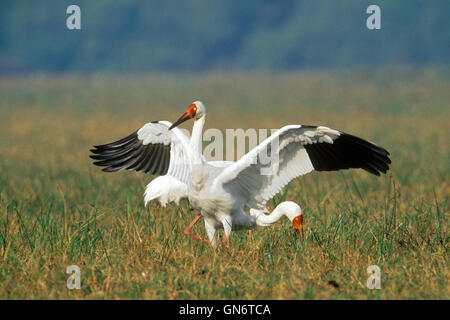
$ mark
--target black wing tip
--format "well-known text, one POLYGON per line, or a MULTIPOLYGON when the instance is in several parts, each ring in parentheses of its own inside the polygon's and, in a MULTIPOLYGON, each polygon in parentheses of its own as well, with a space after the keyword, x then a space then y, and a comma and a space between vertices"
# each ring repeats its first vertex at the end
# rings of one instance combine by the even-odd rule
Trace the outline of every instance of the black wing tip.
MULTIPOLYGON (((116 172, 124 169, 158 175, 165 175, 168 171, 170 160, 170 145, 165 145, 162 143, 151 143, 144 145, 138 138, 136 131, 126 137, 111 143, 102 145, 97 145, 90 149, 91 154, 88 156, 94 160, 93 164, 100 167, 105 167, 101 170, 104 172, 116 172)), ((157 123, 160 121, 154 121, 151 123, 157 123)))
POLYGON ((89 155, 90 158, 94 160, 101 160, 101 157, 103 156, 96 154, 93 154, 89 155))
POLYGON ((349 143, 354 143, 360 147, 361 151, 366 153, 367 161, 368 161, 367 165, 370 169, 366 167, 361 168, 375 175, 380 176, 380 172, 386 174, 389 169, 389 166, 392 162, 389 157, 390 155, 389 151, 382 147, 370 141, 345 133, 341 133, 341 136, 337 140, 341 137, 349 140, 349 143))
POLYGON ((344 169, 362 169, 374 175, 379 176, 383 173, 386 174, 392 161, 389 157, 389 152, 385 149, 371 142, 344 132, 340 132, 340 136, 336 138, 332 144, 324 143, 318 143, 304 146, 309 156, 315 170, 320 171, 332 171, 344 169))
POLYGON ((104 172, 108 172, 108 173, 120 171, 123 168, 121 168, 106 167, 101 170, 104 172))
MULTIPOLYGON (((93 164, 100 167, 104 167, 102 170, 104 172, 115 172, 121 169, 122 168, 115 168, 107 166, 105 167, 105 165, 101 163, 104 161, 94 161, 93 164)), ((94 155, 90 155, 89 157, 95 160, 99 160, 94 158, 96 156, 94 155)))

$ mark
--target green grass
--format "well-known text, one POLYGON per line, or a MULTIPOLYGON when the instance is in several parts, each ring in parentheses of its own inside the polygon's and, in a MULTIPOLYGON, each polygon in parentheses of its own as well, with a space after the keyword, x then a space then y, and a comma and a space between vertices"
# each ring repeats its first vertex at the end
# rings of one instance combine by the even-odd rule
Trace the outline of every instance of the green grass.
MULTIPOLYGON (((85 299, 89 298, 180 299, 449 299, 448 211, 449 177, 449 120, 450 83, 447 76, 432 70, 398 71, 387 72, 315 72, 284 74, 250 75, 231 74, 64 77, 40 76, 0 80, 0 278, 0 299, 85 299), (89 147, 121 138, 151 120, 166 119, 173 122, 195 98, 204 101, 208 110, 207 128, 277 128, 289 123, 322 124, 375 141, 389 150, 393 163, 389 174, 378 178, 362 171, 313 173, 295 180, 269 203, 270 210, 280 201, 293 200, 302 206, 305 217, 305 238, 301 242, 286 218, 273 227, 232 233, 231 251, 214 250, 183 235, 183 230, 194 217, 187 202, 162 208, 156 203, 143 207, 143 189, 152 177, 133 172, 103 173, 88 159, 89 147), (81 267, 81 290, 67 290, 65 269, 72 263, 81 267), (369 290, 366 286, 368 266, 373 264, 381 267, 381 290, 369 290)), ((193 230, 205 238, 203 222, 193 230)))

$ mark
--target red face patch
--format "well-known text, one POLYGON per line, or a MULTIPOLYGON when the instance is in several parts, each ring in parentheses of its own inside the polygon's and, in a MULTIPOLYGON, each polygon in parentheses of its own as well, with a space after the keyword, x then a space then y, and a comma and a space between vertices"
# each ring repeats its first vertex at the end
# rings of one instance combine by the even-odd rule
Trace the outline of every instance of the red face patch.
POLYGON ((295 217, 292 222, 294 226, 297 230, 300 230, 303 222, 303 217, 304 216, 300 215, 296 217, 295 217))
POLYGON ((193 118, 195 116, 197 109, 197 108, 196 104, 190 104, 187 109, 186 114, 191 118, 193 118))

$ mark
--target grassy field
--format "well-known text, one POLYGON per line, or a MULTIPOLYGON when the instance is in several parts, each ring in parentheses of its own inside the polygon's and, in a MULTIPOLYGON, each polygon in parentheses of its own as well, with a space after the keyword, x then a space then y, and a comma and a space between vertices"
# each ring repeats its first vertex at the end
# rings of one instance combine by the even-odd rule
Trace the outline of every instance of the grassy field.
MULTIPOLYGON (((351 72, 316 72, 242 75, 232 74, 103 76, 37 76, 22 78, 0 78, 0 299, 6 299, 388 299, 450 299, 449 236, 448 232, 450 83, 446 70, 398 70, 372 73, 362 70, 351 72), (389 175, 376 177, 360 170, 320 173, 314 172, 291 182, 269 205, 269 209, 283 198, 297 202, 304 209, 305 237, 301 242, 286 218, 273 227, 232 233, 231 251, 214 250, 183 235, 183 230, 194 217, 187 202, 163 208, 156 203, 143 207, 143 188, 153 177, 134 172, 102 173, 88 158, 90 147, 123 137, 149 121, 163 119, 173 121, 196 99, 202 100, 208 109, 207 128, 278 128, 288 123, 321 124, 366 138, 381 145, 390 151, 393 163, 389 175), (81 269, 81 290, 67 290, 66 267, 77 264, 81 269), (381 290, 369 290, 366 286, 368 266, 373 264, 381 267, 381 290)), ((196 233, 206 237, 202 222, 195 229, 196 233)), ((182 127, 190 129, 190 122, 182 127)))

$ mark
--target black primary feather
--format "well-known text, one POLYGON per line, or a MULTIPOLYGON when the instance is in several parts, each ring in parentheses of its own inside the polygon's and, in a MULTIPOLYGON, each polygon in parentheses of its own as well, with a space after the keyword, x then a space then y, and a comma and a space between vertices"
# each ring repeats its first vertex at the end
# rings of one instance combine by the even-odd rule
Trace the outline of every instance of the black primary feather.
POLYGON ((383 148, 370 142, 352 135, 340 132, 340 136, 331 143, 321 142, 305 145, 306 150, 315 170, 320 171, 330 171, 354 168, 360 168, 378 176, 382 173, 386 173, 391 163, 389 156, 389 152, 383 148))
POLYGON ((144 145, 142 140, 138 138, 137 130, 128 136, 119 140, 107 144, 94 146, 90 151, 93 153, 89 157, 95 160, 94 165, 104 167, 102 170, 106 172, 115 172, 124 169, 133 170, 156 175, 166 175, 170 164, 170 144, 166 145, 162 143, 151 143, 144 145))

